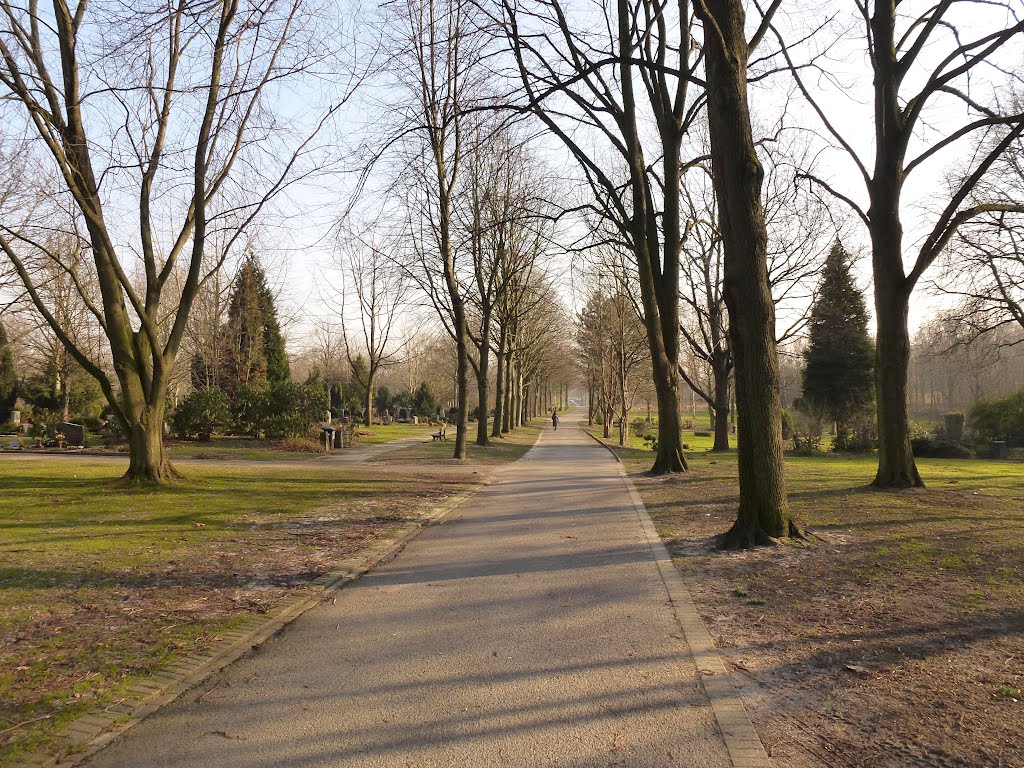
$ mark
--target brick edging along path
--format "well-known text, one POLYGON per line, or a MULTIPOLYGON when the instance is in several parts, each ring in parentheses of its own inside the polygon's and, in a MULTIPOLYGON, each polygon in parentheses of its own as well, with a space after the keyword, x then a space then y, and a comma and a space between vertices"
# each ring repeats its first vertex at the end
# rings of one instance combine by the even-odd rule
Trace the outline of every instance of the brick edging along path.
POLYGON ((771 768, 771 762, 742 702, 732 682, 732 677, 721 658, 707 629, 697 610, 684 580, 675 567, 670 554, 659 536, 638 492, 616 451, 606 443, 586 430, 580 421, 580 429, 609 451, 615 459, 667 591, 677 619, 695 661, 701 683, 709 700, 728 751, 730 760, 735 768, 771 768))
MULTIPOLYGON (((183 656, 130 686, 124 698, 88 711, 57 733, 57 743, 45 750, 20 757, 22 764, 36 768, 70 768, 103 748, 143 719, 259 646, 308 610, 325 601, 330 595, 384 562, 393 558, 426 527, 439 523, 473 495, 496 479, 509 464, 496 470, 490 477, 467 490, 449 497, 433 507, 424 517, 404 525, 395 533, 364 548, 342 561, 338 568, 315 579, 296 594, 263 615, 246 617, 236 629, 221 633, 208 649, 183 656)), ((534 445, 541 441, 541 431, 534 445)))

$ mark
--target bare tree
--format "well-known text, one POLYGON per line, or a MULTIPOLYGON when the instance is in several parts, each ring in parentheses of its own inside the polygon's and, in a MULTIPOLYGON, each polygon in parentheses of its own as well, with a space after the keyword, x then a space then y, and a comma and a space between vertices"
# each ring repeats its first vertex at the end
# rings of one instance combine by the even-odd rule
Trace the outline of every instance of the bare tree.
POLYGON ((801 534, 790 516, 784 478, 778 357, 775 341, 775 312, 767 261, 768 238, 762 196, 763 169, 753 138, 747 94, 748 67, 751 53, 763 37, 767 22, 782 1, 774 0, 763 22, 748 41, 742 0, 701 0, 696 10, 703 24, 712 166, 723 255, 724 300, 728 309, 731 350, 734 362, 737 412, 739 421, 738 454, 740 502, 736 523, 721 541, 728 547, 749 547, 779 537, 801 534))
POLYGON ((345 354, 359 385, 364 391, 365 424, 370 427, 373 417, 373 405, 379 374, 388 367, 399 362, 403 346, 396 337, 397 325, 405 301, 407 285, 404 273, 385 249, 370 238, 353 239, 346 247, 341 266, 345 279, 345 291, 342 295, 341 308, 345 354), (365 352, 365 367, 356 364, 355 360, 365 352), (353 298, 356 310, 351 314, 347 310, 353 298), (350 338, 353 334, 357 336, 357 341, 350 338))
MULTIPOLYGON (((717 210, 712 189, 706 184, 684 183, 683 189, 687 219, 680 256, 683 279, 680 287, 683 309, 680 328, 682 337, 690 351, 689 359, 697 368, 688 367, 685 359, 680 361, 680 374, 688 386, 707 403, 714 425, 713 451, 729 450, 729 434, 728 415, 730 404, 730 380, 733 367, 733 360, 728 340, 728 320, 723 291, 723 258, 722 243, 715 214, 717 210), (704 382, 699 374, 705 370, 709 373, 704 382)), ((710 176, 702 164, 693 170, 702 177, 710 176)))
POLYGON ((399 112, 399 137, 409 147, 403 172, 407 177, 407 208, 410 216, 409 235, 421 266, 419 278, 444 321, 447 316, 456 346, 457 429, 454 452, 455 459, 465 459, 468 427, 469 355, 470 341, 465 294, 459 280, 454 229, 456 192, 464 162, 466 134, 465 114, 478 87, 480 46, 474 15, 476 6, 467 0, 407 0, 395 6, 388 25, 392 30, 392 70, 407 98, 399 112))
POLYGON ((585 20, 560 0, 503 0, 504 30, 526 96, 517 106, 536 116, 575 158, 591 194, 582 207, 607 223, 617 242, 631 253, 635 263, 659 404, 659 442, 652 472, 669 473, 687 469, 682 447, 679 394, 679 245, 681 241, 680 180, 684 164, 681 152, 684 137, 699 115, 705 98, 697 72, 702 63, 702 49, 691 36, 692 19, 689 1, 671 3, 660 0, 620 0, 597 3, 596 17, 585 20))
MULTIPOLYGON (((949 244, 939 289, 957 298, 957 305, 945 313, 945 319, 957 327, 957 335, 971 341, 982 335, 1005 329, 1024 329, 1024 213, 1012 210, 995 210, 982 213, 959 228, 949 244)), ((981 181, 972 195, 973 204, 999 202, 1011 206, 1024 200, 1024 139, 1019 136, 997 159, 988 178, 981 181)), ((1011 110, 1024 111, 1024 91, 1011 94, 1011 110)), ((1004 341, 1020 338, 1019 334, 994 334, 1004 341)), ((1001 138, 998 133, 988 138, 988 144, 1001 138)))
POLYGON ((98 381, 116 417, 128 435, 131 456, 126 481, 159 483, 177 475, 163 451, 163 435, 167 388, 199 287, 220 265, 205 255, 210 232, 224 229, 228 245, 307 164, 319 123, 297 144, 277 125, 271 99, 293 74, 309 73, 320 57, 302 0, 257 0, 244 6, 235 0, 220 0, 199 6, 181 0, 164 5, 95 7, 55 0, 51 13, 34 2, 24 4, 2 0, 0 4, 0 91, 4 116, 35 139, 27 149, 51 170, 57 201, 68 201, 81 225, 100 299, 94 302, 84 288, 75 287, 104 332, 113 366, 113 376, 73 340, 40 291, 39 267, 50 263, 80 281, 63 254, 48 246, 40 231, 71 225, 22 210, 5 210, 0 219, 0 248, 17 272, 36 309, 79 364, 98 381), (186 277, 179 283, 171 278, 180 270, 186 277))
POLYGON ((1005 109, 988 94, 994 79, 1008 77, 1003 64, 1019 65, 1024 27, 1021 3, 1016 0, 992 6, 946 0, 924 4, 914 13, 890 0, 856 0, 856 10, 863 27, 863 40, 870 65, 874 107, 873 159, 862 157, 842 128, 837 114, 829 114, 812 94, 786 46, 781 49, 803 96, 808 100, 830 138, 845 152, 864 184, 868 202, 866 210, 851 195, 834 188, 828 180, 812 176, 815 183, 849 205, 866 227, 871 239, 876 321, 876 394, 880 449, 874 486, 898 488, 924 486, 911 450, 907 400, 907 381, 910 350, 908 319, 910 299, 919 281, 963 225, 985 214, 1024 210, 1022 203, 971 199, 998 159, 1024 132, 1024 115, 1018 105, 1005 109), (972 155, 950 182, 937 210, 924 225, 925 235, 909 249, 905 248, 903 190, 916 171, 952 158, 963 141, 997 131, 1000 136, 972 155), (929 117, 939 112, 946 118, 939 123, 929 117), (957 13, 970 8, 970 19, 957 13))
MULTIPOLYGON (((467 154, 467 165, 458 221, 471 258, 464 261, 462 281, 470 310, 469 335, 473 346, 469 358, 476 378, 480 408, 476 441, 478 445, 489 445, 487 410, 490 397, 491 353, 496 353, 501 368, 501 349, 495 349, 496 311, 515 283, 531 283, 548 224, 541 214, 542 203, 535 191, 541 177, 540 166, 531 156, 523 142, 505 127, 487 123, 479 126, 467 154)), ((496 380, 501 390, 500 371, 496 380)))
MULTIPOLYGON (((730 350, 728 314, 724 299, 724 249, 718 225, 718 208, 712 185, 711 167, 704 163, 689 167, 683 185, 684 208, 687 218, 681 254, 682 336, 690 352, 689 359, 698 368, 690 368, 681 360, 680 373, 687 385, 706 402, 714 420, 714 451, 728 451, 733 358, 730 350)), ((811 169, 806 143, 786 139, 784 130, 759 145, 766 173, 762 194, 768 243, 766 250, 768 276, 777 322, 774 330, 776 345, 783 344, 800 333, 806 323, 817 274, 835 234, 837 224, 820 198, 807 194, 795 182, 798 171, 811 169)))

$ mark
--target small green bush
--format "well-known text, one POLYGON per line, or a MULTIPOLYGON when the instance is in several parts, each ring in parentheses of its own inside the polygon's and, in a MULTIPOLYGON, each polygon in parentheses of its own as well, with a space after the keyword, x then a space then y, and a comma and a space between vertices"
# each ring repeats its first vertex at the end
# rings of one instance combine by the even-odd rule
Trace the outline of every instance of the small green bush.
POLYGON ((970 413, 971 430, 976 441, 982 442, 995 441, 1005 441, 1011 447, 1024 447, 1024 389, 1014 394, 1004 398, 981 400, 976 403, 970 413))
POLYGON ((54 428, 62 421, 60 412, 54 410, 42 408, 36 408, 33 412, 32 421, 34 437, 46 438, 50 437, 54 428))
POLYGON ((954 459, 969 458, 972 452, 964 446, 942 438, 916 438, 911 441, 913 456, 921 458, 941 458, 954 459))
POLYGON ((694 431, 694 437, 711 437, 712 433, 710 431, 702 430, 700 431, 694 431))
POLYGON ((795 429, 793 416, 787 409, 783 409, 781 418, 782 438, 785 442, 791 439, 795 429))
POLYGON ((290 382, 278 382, 270 386, 269 399, 269 415, 266 421, 267 437, 303 437, 309 432, 310 426, 321 421, 327 409, 326 394, 321 386, 314 384, 297 384, 290 382))
POLYGON ((201 441, 209 441, 214 434, 230 423, 231 414, 226 394, 218 388, 197 389, 183 400, 173 415, 173 422, 175 430, 182 439, 190 439, 195 436, 201 441))

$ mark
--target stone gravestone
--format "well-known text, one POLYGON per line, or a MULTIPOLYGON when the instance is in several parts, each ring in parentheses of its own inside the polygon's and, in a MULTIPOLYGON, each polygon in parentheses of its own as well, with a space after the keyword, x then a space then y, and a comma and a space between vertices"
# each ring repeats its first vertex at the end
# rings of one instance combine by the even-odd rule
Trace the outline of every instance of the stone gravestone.
POLYGON ((70 446, 84 446, 85 441, 84 436, 85 431, 83 425, 67 422, 57 424, 54 430, 54 438, 58 434, 63 434, 65 437, 65 443, 70 446))
POLYGON ((944 431, 946 439, 953 443, 961 443, 963 439, 965 416, 962 412, 951 412, 943 415, 944 427, 944 431))

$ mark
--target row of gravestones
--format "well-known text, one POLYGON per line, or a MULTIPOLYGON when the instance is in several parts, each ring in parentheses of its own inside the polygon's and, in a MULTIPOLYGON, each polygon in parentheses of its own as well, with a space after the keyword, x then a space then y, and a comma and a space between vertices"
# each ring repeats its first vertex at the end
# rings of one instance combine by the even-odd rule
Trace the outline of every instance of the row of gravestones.
MULTIPOLYGON (((402 423, 418 423, 418 418, 411 407, 399 407, 393 416, 387 408, 380 414, 380 418, 383 424, 387 425, 393 422, 402 423)), ((361 420, 365 417, 365 409, 363 409, 357 414, 347 409, 342 409, 339 416, 338 421, 343 424, 351 423, 352 421, 361 420)), ((327 420, 331 421, 330 414, 327 420)))
MULTIPOLYGON (((83 425, 70 422, 61 422, 54 426, 51 431, 50 437, 69 446, 84 446, 85 440, 85 429, 83 425)), ((18 433, 26 432, 31 426, 28 422, 23 424, 20 410, 15 410, 10 413, 9 422, 15 427, 18 433)))

